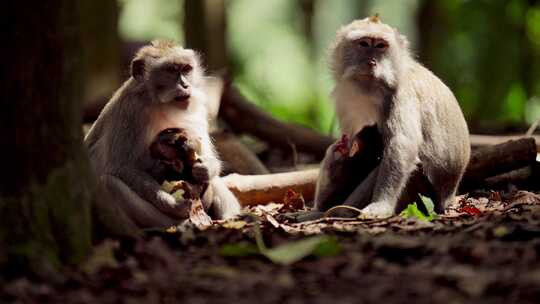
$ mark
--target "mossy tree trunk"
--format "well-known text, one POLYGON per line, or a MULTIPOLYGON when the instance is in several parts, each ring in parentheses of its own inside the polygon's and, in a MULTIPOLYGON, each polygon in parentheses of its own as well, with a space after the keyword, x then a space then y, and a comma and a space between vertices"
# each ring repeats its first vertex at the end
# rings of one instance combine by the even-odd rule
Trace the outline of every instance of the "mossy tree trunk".
POLYGON ((0 53, 3 60, 0 84, 2 93, 0 117, 1 132, 0 143, 0 263, 1 273, 7 276, 31 273, 41 276, 54 274, 60 264, 74 264, 80 262, 91 249, 91 203, 94 198, 94 185, 88 160, 82 145, 81 110, 82 74, 80 70, 80 54, 78 1, 62 0, 33 2, 31 9, 25 1, 9 1, 4 4, 2 16, 3 44, 0 53))

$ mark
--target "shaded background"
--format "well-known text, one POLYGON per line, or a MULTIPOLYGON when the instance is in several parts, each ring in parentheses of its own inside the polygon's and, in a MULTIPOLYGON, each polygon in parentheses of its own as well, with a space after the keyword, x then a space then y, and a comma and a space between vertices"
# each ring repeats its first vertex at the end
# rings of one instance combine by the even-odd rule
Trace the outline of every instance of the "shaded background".
POLYGON ((116 3, 108 0, 86 1, 86 8, 81 9, 84 26, 83 41, 87 74, 84 98, 87 104, 104 102, 128 75, 128 63, 133 53, 141 44, 156 38, 169 38, 201 52, 210 72, 226 68, 243 94, 280 119, 301 123, 325 133, 336 132, 333 108, 328 98, 333 83, 327 66, 327 48, 339 26, 374 13, 379 13, 383 21, 392 25, 408 36, 417 58, 437 74, 456 93, 473 133, 485 133, 522 132, 540 116, 540 1, 526 0, 436 0, 377 0, 365 1, 343 0, 274 0, 262 1, 240 0, 120 0, 116 3))

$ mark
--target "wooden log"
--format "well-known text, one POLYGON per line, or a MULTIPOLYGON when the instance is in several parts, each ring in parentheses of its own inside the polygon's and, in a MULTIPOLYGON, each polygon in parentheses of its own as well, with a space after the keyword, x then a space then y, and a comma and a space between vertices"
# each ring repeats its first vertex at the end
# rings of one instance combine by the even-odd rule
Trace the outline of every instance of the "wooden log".
POLYGON ((228 188, 233 192, 240 202, 242 206, 265 204, 272 202, 281 203, 287 191, 290 189, 302 194, 306 201, 310 201, 314 199, 315 187, 319 170, 317 169, 311 169, 309 170, 283 173, 260 175, 245 175, 233 174, 223 177, 223 179, 228 188))
POLYGON ((511 140, 501 144, 483 147, 473 151, 471 157, 467 170, 463 178, 460 189, 464 191, 483 185, 484 178, 500 174, 520 168, 534 163, 536 159, 536 146, 534 138, 523 138, 516 140, 511 140))
POLYGON ((212 137, 214 140, 215 146, 220 157, 224 164, 223 172, 230 173, 236 173, 248 175, 261 174, 267 174, 270 172, 254 153, 247 147, 233 134, 226 131, 216 132, 212 133, 212 137))
POLYGON ((537 152, 540 152, 540 135, 487 135, 471 134, 470 137, 471 146, 474 148, 495 145, 507 142, 510 140, 516 140, 524 138, 535 138, 537 152))
POLYGON ((514 170, 501 174, 494 176, 486 178, 485 185, 489 188, 503 187, 509 184, 513 184, 516 185, 526 183, 533 175, 533 170, 532 166, 528 166, 514 170))
MULTIPOLYGON (((224 177, 226 184, 239 199, 242 205, 251 205, 264 204, 272 202, 281 202, 287 190, 292 189, 303 194, 306 201, 311 201, 314 197, 314 191, 318 176, 318 168, 309 170, 276 174, 258 175, 241 175, 235 174, 224 177)), ((487 178, 535 164, 536 148, 534 139, 526 138, 482 148, 473 151, 470 162, 460 187, 460 192, 464 192, 477 187, 485 187, 487 178)), ((432 187, 423 175, 415 173, 413 177, 414 181, 408 181, 417 189, 422 192, 432 192, 432 187)), ((414 193, 404 193, 401 200, 410 200, 409 197, 414 197, 414 193)))
POLYGON ((243 132, 251 134, 273 145, 285 148, 289 148, 293 144, 298 151, 305 152, 312 154, 319 158, 323 157, 328 146, 335 141, 332 137, 320 134, 308 128, 295 124, 282 122, 274 118, 247 100, 241 95, 237 89, 229 84, 225 87, 221 102, 219 116, 223 118, 235 132, 243 132))

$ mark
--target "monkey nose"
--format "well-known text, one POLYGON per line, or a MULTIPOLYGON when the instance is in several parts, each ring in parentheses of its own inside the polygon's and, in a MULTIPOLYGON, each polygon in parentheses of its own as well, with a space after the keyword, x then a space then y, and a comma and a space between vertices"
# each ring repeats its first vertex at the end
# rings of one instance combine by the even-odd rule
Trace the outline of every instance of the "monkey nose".
POLYGON ((367 65, 370 67, 374 67, 376 66, 376 62, 375 59, 370 59, 367 61, 367 65))

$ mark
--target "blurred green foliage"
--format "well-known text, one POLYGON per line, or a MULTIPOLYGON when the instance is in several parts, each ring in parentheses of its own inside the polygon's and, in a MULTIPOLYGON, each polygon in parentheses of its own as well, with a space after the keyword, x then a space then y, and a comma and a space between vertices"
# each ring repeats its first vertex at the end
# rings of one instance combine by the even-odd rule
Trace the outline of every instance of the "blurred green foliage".
MULTIPOLYGON (((506 124, 523 124, 540 118, 540 1, 524 0, 404 0, 400 1, 384 0, 361 1, 349 0, 295 0, 267 0, 263 1, 241 0, 230 0, 226 2, 228 59, 236 83, 243 93, 261 106, 282 119, 301 123, 324 132, 336 131, 332 124, 334 114, 329 95, 333 84, 327 65, 327 49, 337 29, 342 25, 375 12, 379 13, 384 21, 398 28, 407 35, 418 58, 444 80, 457 96, 472 128, 486 129, 506 124), (312 12, 304 10, 305 2, 310 2, 313 8, 312 12), (310 28, 306 29, 306 19, 310 28)), ((125 40, 147 40, 159 37, 171 38, 182 43, 183 0, 118 0, 121 5, 120 34, 125 40)))

